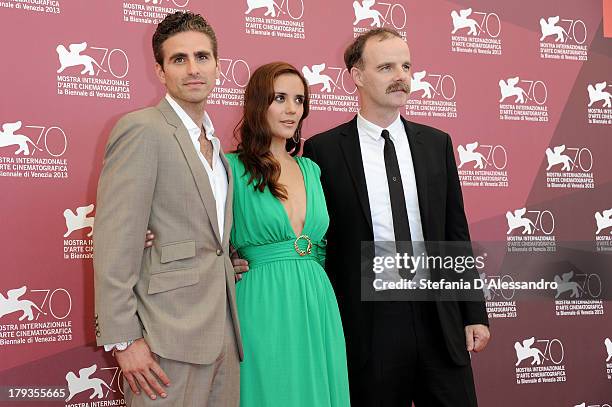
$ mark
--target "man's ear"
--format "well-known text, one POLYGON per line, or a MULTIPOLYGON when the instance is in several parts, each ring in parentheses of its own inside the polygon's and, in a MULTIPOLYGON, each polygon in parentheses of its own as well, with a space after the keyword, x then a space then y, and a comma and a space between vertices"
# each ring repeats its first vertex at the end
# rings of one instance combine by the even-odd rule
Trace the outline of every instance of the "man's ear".
POLYGON ((350 74, 354 82, 357 86, 358 87, 362 87, 363 85, 363 73, 358 67, 354 66, 350 69, 350 74))
POLYGON ((215 78, 216 79, 218 80, 220 77, 220 68, 219 59, 217 58, 215 59, 216 63, 215 78))
POLYGON ((156 62, 155 65, 155 69, 156 75, 160 81, 161 83, 165 85, 166 82, 164 69, 163 68, 160 64, 156 62))

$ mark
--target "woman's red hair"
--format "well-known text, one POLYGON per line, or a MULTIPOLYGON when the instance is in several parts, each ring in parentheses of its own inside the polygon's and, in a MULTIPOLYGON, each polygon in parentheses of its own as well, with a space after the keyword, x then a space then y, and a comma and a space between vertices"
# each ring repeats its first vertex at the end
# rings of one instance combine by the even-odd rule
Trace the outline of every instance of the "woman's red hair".
POLYGON ((286 141, 286 150, 293 156, 299 153, 301 146, 301 134, 302 122, 309 114, 309 100, 308 85, 302 74, 293 66, 285 62, 274 62, 263 65, 254 71, 247 85, 244 96, 243 116, 233 132, 240 141, 238 147, 238 155, 250 176, 248 183, 253 183, 255 189, 263 192, 266 186, 276 198, 283 200, 287 198, 286 188, 278 182, 280 175, 280 165, 270 151, 271 140, 273 136, 267 121, 267 111, 275 96, 274 87, 274 80, 282 74, 292 74, 298 76, 304 85, 304 93, 303 114, 298 123, 296 134, 299 139, 297 143, 291 138, 286 141))

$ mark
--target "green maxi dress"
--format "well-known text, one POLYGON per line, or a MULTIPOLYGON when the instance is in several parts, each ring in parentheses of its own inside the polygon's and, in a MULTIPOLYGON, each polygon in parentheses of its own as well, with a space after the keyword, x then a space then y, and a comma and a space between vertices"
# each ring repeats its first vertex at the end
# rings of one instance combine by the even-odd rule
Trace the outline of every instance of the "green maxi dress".
POLYGON ((325 257, 324 238, 329 222, 325 200, 320 181, 320 169, 312 160, 300 157, 295 158, 302 172, 306 189, 307 205, 303 237, 297 240, 286 212, 281 202, 266 188, 263 192, 255 191, 253 185, 247 185, 249 177, 237 154, 227 154, 234 177, 233 223, 231 242, 241 256, 249 261, 249 270, 237 284, 237 299, 244 351, 244 360, 241 365, 241 407, 346 407, 350 406, 344 335, 335 294, 323 267, 325 257), (308 254, 309 241, 313 245, 308 254))

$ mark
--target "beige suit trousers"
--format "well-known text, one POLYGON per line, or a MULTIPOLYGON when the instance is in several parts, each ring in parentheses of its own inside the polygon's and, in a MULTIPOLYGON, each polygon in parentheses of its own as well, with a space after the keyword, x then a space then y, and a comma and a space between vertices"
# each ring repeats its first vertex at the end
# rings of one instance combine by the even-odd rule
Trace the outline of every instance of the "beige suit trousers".
POLYGON ((156 400, 151 400, 143 391, 138 396, 132 392, 128 382, 124 380, 125 397, 127 406, 138 407, 238 407, 240 399, 240 363, 238 349, 230 312, 228 304, 226 315, 223 346, 218 358, 211 364, 205 365, 182 362, 158 357, 160 366, 169 378, 171 383, 167 390, 168 398, 162 398, 158 395, 156 400))

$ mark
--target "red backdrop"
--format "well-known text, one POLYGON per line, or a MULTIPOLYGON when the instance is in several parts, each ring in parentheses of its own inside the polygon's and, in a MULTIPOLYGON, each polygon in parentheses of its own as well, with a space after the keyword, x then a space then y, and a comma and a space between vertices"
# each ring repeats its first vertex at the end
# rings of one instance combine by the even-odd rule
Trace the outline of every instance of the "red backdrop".
MULTIPOLYGON (((2 187, 0 241, 2 256, 0 283, 0 403, 15 404, 16 388, 65 388, 65 397, 30 405, 121 405, 120 373, 113 359, 95 346, 90 228, 95 219, 95 195, 105 141, 116 120, 126 112, 157 103, 165 92, 154 76, 150 39, 158 21, 174 9, 200 12, 216 27, 222 75, 208 108, 226 150, 236 145, 231 133, 240 115, 241 94, 251 72, 262 63, 283 59, 309 72, 313 105, 304 133, 307 137, 351 118, 358 107, 355 88, 341 61, 344 47, 357 34, 377 24, 396 28, 409 40, 413 61, 413 95, 404 112, 409 119, 441 128, 453 137, 473 239, 502 242, 504 251, 520 246, 532 250, 539 243, 554 251, 559 241, 583 241, 602 253, 612 249, 612 166, 608 160, 612 137, 612 40, 604 37, 601 0, 576 1, 427 1, 386 0, 364 5, 361 1, 287 0, 243 0, 220 2, 208 0, 117 0, 80 2, 67 0, 0 0, 3 97, 0 102, 0 183, 2 187), (529 219, 534 226, 526 235, 513 228, 505 213, 509 212, 519 220, 529 219)), ((493 338, 486 352, 472 357, 481 406, 600 406, 612 404, 612 323, 610 303, 582 290, 580 299, 571 299, 567 292, 556 301, 514 301, 511 293, 491 292, 489 306, 493 338), (546 358, 534 366, 514 346, 530 338, 546 358), (594 311, 589 314, 574 311, 582 306, 594 311)), ((575 283, 585 288, 591 274, 574 275, 575 283)))

